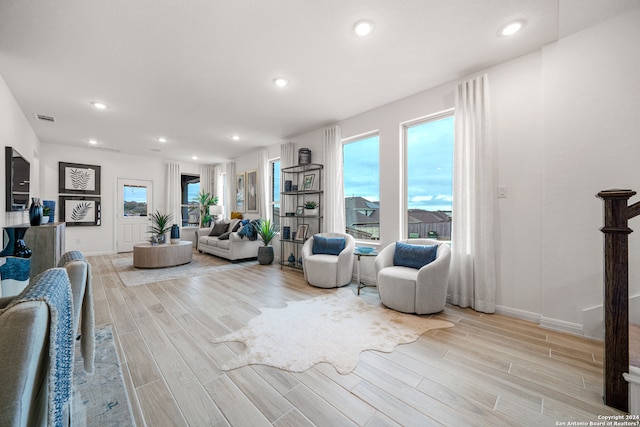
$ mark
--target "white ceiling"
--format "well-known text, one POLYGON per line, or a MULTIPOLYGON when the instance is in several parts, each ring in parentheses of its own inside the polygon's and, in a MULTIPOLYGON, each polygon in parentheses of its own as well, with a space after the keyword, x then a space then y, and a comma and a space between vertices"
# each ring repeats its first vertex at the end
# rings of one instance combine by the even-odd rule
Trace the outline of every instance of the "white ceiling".
POLYGON ((548 43, 638 5, 640 0, 235 0, 83 0, 0 0, 0 73, 42 142, 88 147, 87 139, 99 139, 101 149, 185 161, 197 154, 199 163, 219 163, 256 147, 277 144, 293 136, 363 112, 535 50, 548 43), (351 31, 355 21, 366 18, 375 22, 375 30, 368 38, 357 38, 351 31), (523 30, 511 38, 497 37, 498 28, 515 19, 527 21, 523 30), (271 81, 280 76, 290 79, 289 87, 277 89, 271 81), (89 102, 102 101, 110 106, 106 111, 96 111, 89 102), (34 114, 53 116, 56 123, 38 121, 34 114), (157 143, 158 136, 169 138, 166 144, 157 143), (241 139, 236 143, 229 138, 236 133, 241 139))

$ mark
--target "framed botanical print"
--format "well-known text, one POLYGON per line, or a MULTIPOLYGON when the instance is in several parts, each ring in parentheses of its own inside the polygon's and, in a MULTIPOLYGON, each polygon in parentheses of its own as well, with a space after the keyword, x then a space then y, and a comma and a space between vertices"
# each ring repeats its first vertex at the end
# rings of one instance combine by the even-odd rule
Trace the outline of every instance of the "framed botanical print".
POLYGON ((93 165, 69 163, 59 162, 59 193, 68 194, 100 195, 100 166, 93 165))
POLYGON ((246 171, 246 212, 258 212, 257 197, 257 171, 246 171))
POLYGON ((101 206, 99 197, 64 196, 60 196, 59 200, 60 208, 60 220, 66 223, 67 226, 97 226, 101 225, 101 206))
POLYGON ((295 238, 296 241, 305 241, 309 226, 308 224, 299 224, 298 227, 295 238))
POLYGON ((236 211, 241 212, 245 212, 246 207, 245 206, 245 172, 236 174, 236 211))
POLYGON ((313 186, 315 175, 311 174, 307 174, 309 175, 304 175, 303 186, 303 190, 313 190, 313 186))

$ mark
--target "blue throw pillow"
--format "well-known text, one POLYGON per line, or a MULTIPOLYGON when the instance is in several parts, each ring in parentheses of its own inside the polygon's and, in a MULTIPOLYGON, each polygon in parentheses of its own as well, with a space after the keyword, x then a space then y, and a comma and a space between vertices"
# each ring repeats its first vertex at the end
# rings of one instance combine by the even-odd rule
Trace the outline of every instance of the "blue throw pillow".
POLYGON ((418 269, 432 262, 436 259, 438 245, 420 245, 408 244, 400 242, 396 242, 393 262, 395 266, 403 266, 418 269))
POLYGON ((319 254, 338 255, 344 250, 346 243, 346 238, 330 238, 319 236, 314 236, 313 239, 312 254, 319 254))

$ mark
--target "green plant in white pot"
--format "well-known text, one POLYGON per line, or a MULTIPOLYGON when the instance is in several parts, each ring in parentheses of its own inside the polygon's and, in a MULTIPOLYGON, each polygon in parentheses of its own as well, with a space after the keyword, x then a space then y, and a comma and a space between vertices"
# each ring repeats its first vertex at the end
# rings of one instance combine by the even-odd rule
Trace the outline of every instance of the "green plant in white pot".
POLYGON ((304 215, 307 216, 316 216, 318 213, 318 203, 314 201, 306 201, 304 204, 304 215))
POLYGON ((150 218, 151 222, 151 226, 148 233, 152 234, 152 242, 155 236, 155 241, 158 243, 166 243, 166 234, 170 231, 171 227, 171 214, 163 214, 156 210, 156 212, 152 213, 150 218))
POLYGON ((268 265, 272 263, 274 259, 274 249, 270 244, 273 239, 278 235, 279 227, 272 223, 271 219, 261 219, 258 224, 254 224, 256 232, 262 241, 264 245, 258 248, 258 260, 260 265, 268 265))

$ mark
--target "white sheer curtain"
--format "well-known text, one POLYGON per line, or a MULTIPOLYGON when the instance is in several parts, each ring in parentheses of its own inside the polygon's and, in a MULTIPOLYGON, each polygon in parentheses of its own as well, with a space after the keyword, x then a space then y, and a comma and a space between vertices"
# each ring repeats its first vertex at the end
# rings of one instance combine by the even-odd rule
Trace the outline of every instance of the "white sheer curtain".
POLYGON ((339 126, 333 126, 324 130, 324 137, 325 163, 324 178, 325 176, 323 201, 324 205, 323 211, 324 215, 324 232, 329 232, 344 233, 346 228, 345 221, 344 189, 343 182, 343 155, 341 137, 341 130, 339 126))
POLYGON ((236 210, 236 199, 235 166, 235 162, 229 162, 231 163, 226 163, 225 182, 226 193, 224 198, 225 202, 225 217, 230 219, 231 212, 236 210))
POLYGON ((494 174, 492 164, 492 152, 491 125, 489 113, 489 87, 487 74, 459 84, 456 90, 453 197, 452 242, 452 260, 449 284, 450 302, 461 307, 471 307, 476 310, 492 314, 495 310, 495 284, 496 280, 494 242, 494 174))
POLYGON ((258 200, 258 210, 260 218, 268 219, 272 219, 271 216, 269 200, 269 168, 268 151, 264 150, 259 152, 258 153, 258 168, 257 172, 258 200))
POLYGON ((181 188, 181 178, 180 167, 178 163, 170 163, 167 165, 166 202, 166 213, 171 215, 172 223, 182 226, 181 207, 181 199, 182 195, 181 188))
POLYGON ((200 191, 206 193, 213 194, 214 190, 214 166, 202 165, 200 167, 200 191))
POLYGON ((222 193, 224 187, 222 181, 221 177, 223 173, 223 167, 220 165, 215 165, 214 168, 214 180, 213 191, 212 195, 218 197, 218 205, 224 205, 224 196, 222 193))

